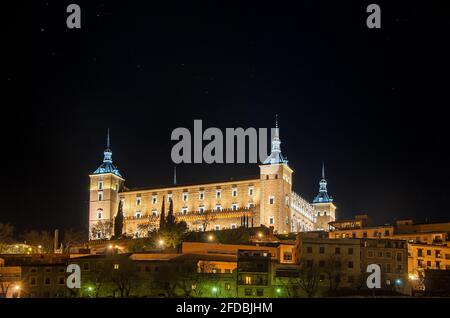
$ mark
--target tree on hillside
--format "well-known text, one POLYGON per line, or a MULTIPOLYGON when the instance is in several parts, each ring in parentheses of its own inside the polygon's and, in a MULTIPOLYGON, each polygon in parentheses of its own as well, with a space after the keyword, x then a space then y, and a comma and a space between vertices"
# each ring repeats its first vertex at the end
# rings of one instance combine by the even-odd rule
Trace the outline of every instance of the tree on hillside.
POLYGON ((307 266, 304 265, 300 267, 298 281, 298 286, 306 293, 307 297, 311 298, 315 296, 317 292, 319 287, 320 277, 320 273, 317 267, 311 266, 307 266))
POLYGON ((106 239, 110 237, 112 233, 112 222, 108 220, 101 221, 101 220, 96 223, 93 226, 91 230, 91 237, 97 239, 106 239), (98 232, 100 235, 100 237, 98 237, 98 232))
POLYGON ((216 220, 216 216, 213 210, 207 210, 202 213, 201 223, 204 231, 206 232, 208 227, 210 223, 214 222, 216 220))
POLYGON ((86 233, 70 228, 72 229, 65 230, 62 242, 64 246, 64 251, 69 252, 71 247, 83 245, 87 240, 86 233))
POLYGON ((121 298, 128 297, 131 295, 131 291, 137 286, 137 281, 136 272, 134 267, 134 263, 129 260, 124 260, 119 262, 115 262, 109 266, 109 276, 117 291, 118 291, 121 298))
POLYGON ((7 246, 13 242, 13 237, 14 227, 8 223, 0 223, 0 254, 6 251, 7 246))
POLYGON ((322 270, 328 282, 328 291, 330 295, 331 295, 337 291, 340 285, 344 272, 343 264, 347 263, 347 258, 337 257, 331 254, 325 261, 324 266, 322 270))
POLYGON ((34 252, 50 253, 53 252, 54 245, 54 241, 52 235, 47 231, 41 230, 43 231, 32 230, 23 234, 23 238, 27 244, 32 246, 34 252))

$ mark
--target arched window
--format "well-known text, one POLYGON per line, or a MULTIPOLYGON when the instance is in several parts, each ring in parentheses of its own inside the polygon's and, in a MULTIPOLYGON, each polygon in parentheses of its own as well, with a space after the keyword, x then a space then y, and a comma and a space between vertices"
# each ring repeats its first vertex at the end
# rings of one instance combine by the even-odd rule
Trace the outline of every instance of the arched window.
POLYGON ((97 219, 102 219, 103 217, 103 211, 100 207, 98 210, 97 208, 97 219))

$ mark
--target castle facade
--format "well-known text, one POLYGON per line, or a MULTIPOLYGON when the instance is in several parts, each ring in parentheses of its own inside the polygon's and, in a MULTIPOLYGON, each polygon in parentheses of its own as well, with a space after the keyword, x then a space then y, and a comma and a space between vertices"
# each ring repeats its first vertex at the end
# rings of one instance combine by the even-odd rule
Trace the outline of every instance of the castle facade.
POLYGON ((272 227, 275 233, 302 232, 316 230, 327 230, 329 222, 335 221, 335 206, 332 199, 328 196, 323 169, 319 192, 311 203, 293 191, 292 178, 293 171, 281 151, 278 126, 272 141, 271 154, 259 167, 259 175, 252 178, 221 182, 184 185, 173 185, 169 187, 129 189, 125 186, 125 180, 112 161, 112 152, 109 145, 109 135, 103 162, 90 176, 89 231, 91 240, 111 238, 113 231, 114 218, 117 214, 121 202, 124 219, 123 232, 129 236, 142 237, 149 230, 158 228, 162 207, 164 202, 166 214, 170 201, 172 201, 174 214, 178 221, 185 221, 190 231, 203 231, 229 229, 245 226, 263 226, 272 227))

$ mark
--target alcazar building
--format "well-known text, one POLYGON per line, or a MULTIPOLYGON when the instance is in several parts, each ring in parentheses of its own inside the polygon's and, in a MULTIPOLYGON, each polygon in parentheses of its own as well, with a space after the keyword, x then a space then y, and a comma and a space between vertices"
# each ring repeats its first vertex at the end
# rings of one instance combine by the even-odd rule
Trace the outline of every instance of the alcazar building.
POLYGON ((316 230, 327 230, 329 222, 335 221, 335 213, 336 207, 327 192, 327 185, 322 168, 319 193, 311 203, 293 191, 292 177, 293 171, 281 151, 278 126, 272 141, 271 154, 259 167, 260 171, 259 176, 253 178, 221 182, 185 185, 175 185, 163 188, 150 188, 128 189, 125 185, 125 179, 112 162, 112 152, 109 146, 109 136, 103 162, 90 176, 89 231, 91 239, 105 239, 111 236, 114 219, 118 211, 119 202, 121 201, 124 218, 123 232, 134 237, 146 235, 140 230, 139 224, 146 224, 150 228, 158 228, 163 199, 165 202, 165 210, 167 215, 168 203, 172 200, 174 214, 177 220, 186 221, 189 230, 196 231, 231 229, 241 226, 244 215, 249 226, 264 226, 273 227, 275 233, 298 232, 316 230))

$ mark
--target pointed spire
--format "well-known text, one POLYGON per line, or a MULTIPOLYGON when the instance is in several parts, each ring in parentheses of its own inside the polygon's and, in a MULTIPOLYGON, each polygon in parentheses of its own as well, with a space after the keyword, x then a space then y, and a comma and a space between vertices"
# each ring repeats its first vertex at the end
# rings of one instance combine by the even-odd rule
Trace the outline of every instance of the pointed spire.
POLYGON ((176 185, 177 184, 176 173, 176 166, 174 166, 174 175, 173 184, 176 185))
POLYGON ((109 127, 107 130, 107 143, 106 148, 109 149, 110 147, 110 140, 109 127))
POLYGON ((319 192, 315 198, 314 197, 313 203, 326 203, 331 202, 334 200, 328 195, 327 190, 327 182, 325 178, 325 175, 324 162, 322 162, 322 175, 321 179, 319 183, 319 192))
POLYGON ((106 147, 104 151, 104 157, 103 162, 100 166, 100 167, 95 170, 94 173, 95 174, 112 173, 120 177, 121 177, 121 175, 117 168, 113 165, 112 156, 112 151, 110 148, 110 138, 109 129, 108 127, 107 134, 106 147))
POLYGON ((271 153, 269 157, 262 163, 265 164, 273 164, 286 163, 287 165, 287 160, 285 159, 281 153, 281 146, 280 148, 281 142, 279 136, 278 115, 276 113, 274 135, 271 144, 271 153))
POLYGON ((325 174, 324 165, 324 161, 322 161, 322 179, 325 179, 325 174))

